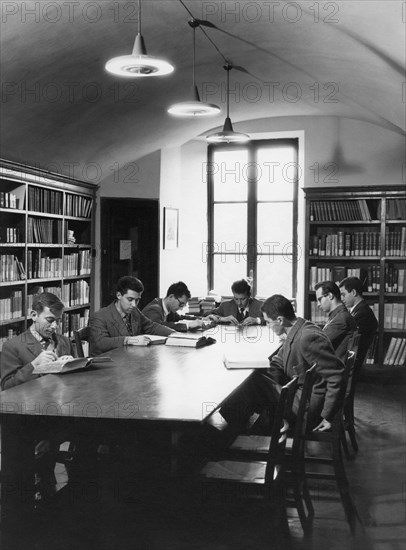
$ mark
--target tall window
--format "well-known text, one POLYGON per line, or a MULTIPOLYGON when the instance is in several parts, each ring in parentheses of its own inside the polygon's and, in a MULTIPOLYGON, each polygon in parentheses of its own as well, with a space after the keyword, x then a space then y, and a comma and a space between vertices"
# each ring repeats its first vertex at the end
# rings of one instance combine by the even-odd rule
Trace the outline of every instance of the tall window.
POLYGON ((223 296, 230 296, 232 281, 246 277, 252 277, 253 294, 266 297, 277 292, 295 300, 297 291, 297 272, 298 250, 297 243, 298 139, 273 140, 255 141, 243 146, 209 146, 208 157, 209 239, 207 251, 209 287, 223 296))

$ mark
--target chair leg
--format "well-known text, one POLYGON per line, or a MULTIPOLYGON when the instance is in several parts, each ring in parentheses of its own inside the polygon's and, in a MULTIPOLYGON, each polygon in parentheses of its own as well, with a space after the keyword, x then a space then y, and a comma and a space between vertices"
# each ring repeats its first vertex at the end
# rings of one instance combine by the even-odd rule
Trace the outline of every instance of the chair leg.
POLYGON ((297 476, 293 475, 292 486, 295 504, 302 527, 304 533, 307 534, 311 532, 314 513, 314 509, 305 479, 302 479, 297 476))
POLYGON ((342 446, 347 460, 350 460, 351 456, 350 455, 349 449, 346 437, 346 431, 343 427, 341 431, 340 438, 341 444, 342 446))
POLYGON ((354 535, 356 531, 357 524, 362 525, 356 508, 350 494, 348 481, 342 459, 340 445, 340 441, 335 441, 333 444, 333 462, 336 479, 337 484, 346 517, 352 533, 354 535))

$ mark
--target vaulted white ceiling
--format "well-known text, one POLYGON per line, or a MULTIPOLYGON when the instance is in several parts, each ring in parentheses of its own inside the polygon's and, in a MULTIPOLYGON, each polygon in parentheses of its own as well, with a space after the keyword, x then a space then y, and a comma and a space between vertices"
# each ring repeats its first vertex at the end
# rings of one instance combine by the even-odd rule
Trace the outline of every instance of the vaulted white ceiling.
MULTIPOLYGON (((189 98, 192 78, 192 32, 188 24, 191 17, 178 0, 145 0, 142 4, 142 31, 149 54, 163 56, 175 65, 175 72, 165 77, 126 80, 108 74, 103 67, 110 57, 131 53, 137 29, 137 3, 123 1, 67 2, 2 2, 1 63, 2 91, 1 154, 3 158, 40 166, 69 174, 73 166, 84 167, 97 163, 104 175, 118 166, 169 145, 177 145, 221 127, 225 116, 225 83, 224 58, 197 28, 196 78, 202 99, 222 106, 222 115, 207 119, 175 119, 166 112, 169 105, 189 98)), ((366 120, 400 134, 405 133, 405 3, 400 1, 279 2, 251 1, 244 2, 183 0, 195 17, 209 21, 222 30, 204 27, 224 57, 248 72, 231 70, 230 112, 236 130, 240 121, 272 117, 328 115, 366 120)), ((86 169, 81 170, 77 175, 86 180, 86 169)))

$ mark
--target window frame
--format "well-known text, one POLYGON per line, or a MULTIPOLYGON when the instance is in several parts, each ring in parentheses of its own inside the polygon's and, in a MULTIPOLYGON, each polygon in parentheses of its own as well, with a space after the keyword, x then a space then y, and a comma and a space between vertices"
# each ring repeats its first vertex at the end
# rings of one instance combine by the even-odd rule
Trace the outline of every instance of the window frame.
MULTIPOLYGON (((270 139, 253 140, 246 144, 212 144, 208 145, 207 164, 208 229, 207 264, 207 272, 208 288, 212 290, 214 283, 214 259, 215 253, 213 249, 214 233, 214 204, 223 204, 241 203, 243 201, 214 201, 214 176, 212 167, 215 153, 223 151, 234 151, 243 149, 247 151, 249 166, 255 166, 258 150, 271 146, 294 146, 294 161, 298 168, 293 188, 293 197, 291 201, 274 201, 277 202, 291 202, 293 207, 292 224, 292 296, 287 297, 296 301, 298 289, 297 279, 298 269, 298 211, 299 163, 299 138, 277 138, 270 139)), ((256 246, 249 246, 247 253, 247 268, 246 277, 253 273, 252 296, 256 296, 257 286, 257 260, 258 256, 257 235, 257 218, 258 204, 274 202, 272 201, 258 201, 257 194, 257 181, 250 170, 248 174, 247 211, 247 243, 255 243, 256 246)))

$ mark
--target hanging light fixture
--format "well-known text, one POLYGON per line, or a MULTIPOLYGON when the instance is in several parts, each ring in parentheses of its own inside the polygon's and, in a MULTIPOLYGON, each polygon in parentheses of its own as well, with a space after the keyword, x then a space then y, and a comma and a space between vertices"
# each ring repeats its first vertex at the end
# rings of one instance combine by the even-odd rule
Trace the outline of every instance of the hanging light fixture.
POLYGON ((195 117, 212 116, 217 114, 222 110, 217 105, 206 103, 201 101, 195 81, 195 60, 196 42, 195 33, 196 29, 200 24, 198 20, 192 19, 189 23, 193 30, 193 62, 192 85, 192 99, 189 101, 182 102, 172 105, 168 110, 169 113, 175 116, 184 117, 195 117))
POLYGON ((228 63, 222 67, 226 70, 227 74, 226 100, 227 102, 227 114, 222 131, 207 136, 206 140, 210 143, 243 143, 249 141, 250 137, 246 134, 237 132, 234 131, 229 114, 229 73, 232 68, 232 64, 228 63))
POLYGON ((164 60, 147 54, 144 38, 141 34, 141 0, 138 0, 138 33, 135 40, 132 54, 113 58, 108 61, 105 66, 106 70, 114 75, 132 78, 166 75, 173 72, 174 68, 171 64, 164 60))

